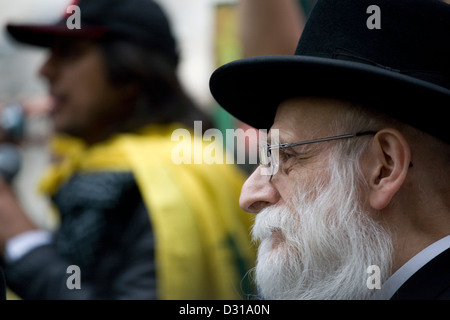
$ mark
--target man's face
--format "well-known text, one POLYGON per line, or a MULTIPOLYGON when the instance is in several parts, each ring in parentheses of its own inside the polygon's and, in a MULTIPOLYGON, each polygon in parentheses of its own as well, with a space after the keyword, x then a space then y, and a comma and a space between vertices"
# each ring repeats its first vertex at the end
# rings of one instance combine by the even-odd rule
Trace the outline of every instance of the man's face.
POLYGON ((97 139, 116 122, 127 106, 124 106, 124 94, 120 89, 113 86, 108 80, 103 57, 98 46, 89 41, 60 39, 55 44, 48 59, 41 69, 41 74, 48 79, 50 86, 50 93, 53 99, 52 115, 56 131, 70 134, 87 139, 97 139))
MULTIPOLYGON (((254 240, 260 242, 256 272, 256 280, 263 296, 270 299, 361 299, 369 297, 374 292, 366 286, 368 266, 378 265, 384 278, 390 273, 392 245, 390 234, 371 218, 371 211, 364 206, 364 188, 360 182, 361 178, 352 159, 346 158, 339 153, 337 140, 317 144, 301 146, 284 150, 289 154, 282 154, 280 149, 280 169, 271 180, 257 169, 243 186, 240 203, 243 209, 257 214, 252 232, 254 240)), ((322 99, 290 99, 279 106, 272 129, 278 129, 280 143, 301 141, 332 136, 331 125, 346 108, 342 102, 322 99)), ((351 132, 340 132, 346 134, 351 132)))
MULTIPOLYGON (((269 184, 269 177, 260 174, 259 167, 246 182, 242 191, 240 205, 248 212, 256 213, 265 207, 273 205, 288 205, 299 182, 304 185, 306 181, 313 182, 321 177, 326 179, 326 169, 329 165, 329 160, 332 150, 328 147, 332 146, 332 142, 323 144, 314 144, 279 150, 280 163, 284 163, 269 184)), ((271 144, 270 138, 277 129, 279 134, 279 143, 297 142, 330 136, 330 125, 335 120, 337 115, 344 107, 338 102, 332 100, 318 99, 302 99, 298 98, 285 101, 278 107, 274 123, 268 136, 269 140, 267 144, 271 144)))

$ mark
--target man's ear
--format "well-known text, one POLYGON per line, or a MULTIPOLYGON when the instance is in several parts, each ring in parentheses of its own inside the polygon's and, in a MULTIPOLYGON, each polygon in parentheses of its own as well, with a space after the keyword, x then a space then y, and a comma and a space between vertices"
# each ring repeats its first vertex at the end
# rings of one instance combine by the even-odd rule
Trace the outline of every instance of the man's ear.
POLYGON ((411 153, 409 144, 403 135, 397 129, 382 129, 376 134, 370 147, 370 153, 367 159, 367 163, 369 167, 368 172, 368 180, 370 189, 369 200, 370 206, 376 210, 380 210, 386 207, 403 184, 410 165, 411 153))

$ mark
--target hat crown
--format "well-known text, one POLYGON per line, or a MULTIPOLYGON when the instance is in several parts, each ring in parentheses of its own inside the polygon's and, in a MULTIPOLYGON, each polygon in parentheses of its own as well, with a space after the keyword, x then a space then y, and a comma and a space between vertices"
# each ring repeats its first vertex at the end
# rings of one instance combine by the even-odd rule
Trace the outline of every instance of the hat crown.
POLYGON ((407 75, 436 84, 450 90, 450 5, 438 0, 361 0, 357 1, 347 0, 319 0, 308 20, 294 55, 312 56, 357 62, 371 65, 407 75), (372 19, 377 19, 377 27, 371 28, 372 19))
POLYGON ((217 69, 212 75, 210 81, 211 92, 220 105, 240 120, 257 128, 270 128, 280 103, 288 98, 312 96, 342 99, 389 116, 429 134, 449 144, 448 116, 450 101, 450 6, 441 0, 319 0, 309 17, 294 55, 252 57, 231 62, 217 69))

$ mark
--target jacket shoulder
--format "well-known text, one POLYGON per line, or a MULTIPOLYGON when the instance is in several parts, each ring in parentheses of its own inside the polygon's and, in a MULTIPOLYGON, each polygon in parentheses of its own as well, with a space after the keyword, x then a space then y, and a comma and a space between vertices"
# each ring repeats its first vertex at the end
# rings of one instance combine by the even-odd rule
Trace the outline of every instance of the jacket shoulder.
POLYGON ((450 299, 450 248, 448 248, 426 264, 407 280, 392 297, 392 300, 433 300, 450 299))

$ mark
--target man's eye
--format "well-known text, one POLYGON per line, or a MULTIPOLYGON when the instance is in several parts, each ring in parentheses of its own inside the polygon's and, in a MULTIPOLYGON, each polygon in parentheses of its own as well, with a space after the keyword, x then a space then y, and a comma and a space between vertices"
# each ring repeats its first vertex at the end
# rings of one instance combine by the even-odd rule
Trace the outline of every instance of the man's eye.
POLYGON ((282 150, 280 150, 280 159, 282 162, 286 162, 291 159, 295 157, 295 154, 293 152, 282 150))
POLYGON ((88 45, 84 43, 75 43, 77 42, 72 43, 65 41, 64 41, 57 44, 54 49, 55 54, 57 54, 61 59, 68 60, 74 60, 78 59, 84 55, 89 49, 88 45))

